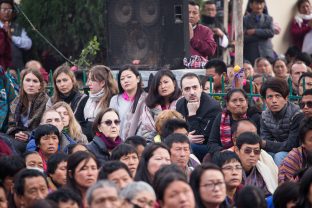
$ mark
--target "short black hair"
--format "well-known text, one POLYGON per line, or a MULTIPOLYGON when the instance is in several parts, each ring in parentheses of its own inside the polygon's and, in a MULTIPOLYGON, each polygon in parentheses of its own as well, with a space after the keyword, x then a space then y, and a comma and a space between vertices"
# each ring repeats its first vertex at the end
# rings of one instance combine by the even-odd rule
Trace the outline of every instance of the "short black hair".
POLYGON ((208 61, 205 66, 205 69, 215 68, 215 72, 220 75, 224 74, 222 73, 227 73, 227 67, 225 63, 221 60, 217 59, 213 59, 209 61, 208 61))
POLYGON ((193 0, 189 0, 189 5, 196 6, 198 6, 200 9, 200 4, 193 0))
POLYGON ((241 149, 242 145, 245 144, 249 144, 253 145, 255 144, 259 144, 259 145, 261 149, 261 139, 257 134, 250 132, 243 132, 245 133, 240 134, 237 139, 236 142, 236 147, 237 145, 238 149, 241 149))
POLYGON ((74 192, 70 189, 66 188, 61 188, 49 194, 46 199, 56 202, 58 205, 61 202, 67 202, 72 200, 73 201, 77 203, 79 207, 80 208, 82 207, 82 201, 81 197, 74 192))
POLYGON ((281 94, 284 99, 289 95, 289 88, 287 83, 286 80, 278 78, 271 78, 266 81, 265 81, 261 87, 260 92, 261 96, 265 99, 266 97, 266 93, 267 89, 271 89, 271 90, 281 94))
POLYGON ((156 175, 154 176, 158 175, 157 180, 155 176, 155 178, 154 188, 157 198, 158 201, 163 201, 164 199, 165 190, 167 189, 170 184, 176 181, 180 181, 185 183, 188 184, 186 175, 183 173, 181 169, 175 168, 175 171, 167 171, 170 170, 174 167, 167 166, 168 167, 162 167, 166 169, 164 169, 160 168, 155 174, 156 175), (161 177, 158 176, 162 175, 161 176, 161 177))
POLYGON ((161 138, 165 138, 171 134, 177 129, 184 128, 188 131, 189 128, 187 122, 181 119, 168 119, 163 125, 161 131, 161 138))
POLYGON ((56 126, 49 124, 42 124, 44 125, 40 125, 35 129, 34 133, 35 143, 37 147, 40 143, 41 138, 44 136, 53 134, 57 136, 60 144, 61 140, 60 133, 56 126))
POLYGON ((212 162, 217 165, 218 165, 221 169, 223 165, 231 162, 236 161, 240 163, 242 163, 241 162, 237 154, 231 151, 226 150, 228 151, 217 152, 214 154, 213 155, 212 162))
POLYGON ((247 101, 248 99, 248 97, 246 93, 243 89, 239 88, 234 88, 230 89, 227 93, 225 97, 227 103, 228 102, 229 102, 231 98, 234 93, 238 93, 237 92, 242 94, 247 101))
POLYGON ((117 146, 112 150, 110 159, 113 160, 120 160, 122 156, 125 156, 129 154, 136 153, 134 154, 138 155, 136 149, 132 145, 126 144, 121 144, 117 146))
POLYGON ((200 86, 201 81, 198 75, 194 73, 190 72, 187 72, 189 73, 185 73, 181 78, 180 81, 180 85, 181 89, 183 89, 182 86, 183 88, 182 83, 183 79, 188 78, 197 78, 197 79, 199 83, 200 86))
POLYGON ((52 154, 49 158, 47 162, 47 172, 48 176, 50 174, 54 174, 58 166, 61 162, 69 160, 68 159, 68 155, 67 155, 63 153, 54 153, 56 154, 52 154))
POLYGON ((13 187, 14 191, 18 196, 22 196, 24 195, 25 187, 25 179, 27 178, 40 177, 44 178, 45 181, 48 188, 48 184, 45 174, 37 170, 31 169, 22 169, 14 178, 14 183, 13 187))
POLYGON ((1 172, 0 170, 0 180, 3 181, 4 181, 6 177, 13 177, 21 170, 26 167, 24 159, 18 156, 3 156, 1 157, 0 158, 0 166, 2 170, 1 172))
POLYGON ((190 147, 190 143, 189 139, 186 135, 178 133, 175 133, 171 134, 165 138, 164 139, 164 144, 166 144, 169 148, 170 150, 171 148, 174 142, 175 143, 185 143, 189 144, 189 148, 190 147))
POLYGON ((249 0, 249 3, 252 4, 254 2, 261 3, 265 3, 265 0, 249 0))
POLYGON ((109 175, 114 172, 118 170, 123 169, 128 173, 130 177, 132 177, 131 173, 129 169, 126 164, 123 163, 119 161, 109 161, 104 163, 100 171, 98 176, 98 180, 108 179, 108 175, 109 175))
POLYGON ((14 1, 12 0, 0 0, 0 7, 2 3, 6 3, 11 5, 13 10, 14 8, 14 1))
POLYGON ((298 136, 299 139, 301 144, 304 144, 305 142, 305 137, 308 132, 312 130, 312 118, 304 118, 300 123, 299 129, 298 136))
POLYGON ((237 199, 237 207, 240 208, 265 208, 267 207, 266 203, 265 196, 262 190, 255 186, 248 185, 244 187, 240 192, 237 199))
POLYGON ((302 95, 302 97, 308 95, 312 95, 312 89, 308 89, 307 91, 306 89, 302 95))
POLYGON ((139 136, 130 136, 132 137, 128 137, 125 141, 124 143, 127 144, 129 144, 135 147, 139 146, 140 145, 144 146, 144 148, 147 144, 146 141, 143 137, 139 136))
POLYGON ((275 208, 282 208, 287 207, 287 203, 293 201, 293 202, 297 201, 297 200, 299 196, 299 184, 291 181, 287 181, 278 186, 273 195, 273 203, 275 208))

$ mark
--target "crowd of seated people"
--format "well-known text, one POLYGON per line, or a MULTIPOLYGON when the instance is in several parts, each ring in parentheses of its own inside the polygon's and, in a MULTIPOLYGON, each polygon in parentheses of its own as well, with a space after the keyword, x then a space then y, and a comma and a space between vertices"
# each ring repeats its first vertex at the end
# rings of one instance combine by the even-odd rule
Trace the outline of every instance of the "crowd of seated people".
MULTIPOLYGON (((274 53, 270 40, 276 33, 265 0, 249 0, 248 5, 249 9, 244 18, 245 42, 245 58, 242 70, 242 88, 236 88, 235 83, 236 72, 220 58, 226 46, 227 34, 216 16, 216 1, 207 1, 203 7, 203 24, 199 24, 200 6, 190 0, 191 23, 190 28, 194 33, 190 41, 193 45, 193 51, 201 52, 199 30, 211 32, 211 37, 218 43, 210 48, 218 48, 215 56, 209 57, 204 67, 205 74, 199 76, 190 69, 179 78, 168 68, 160 68, 154 75, 145 90, 141 74, 136 65, 131 64, 120 67, 116 77, 107 65, 94 65, 87 69, 88 94, 79 87, 76 73, 66 63, 56 68, 49 82, 39 62, 31 61, 21 72, 19 84, 15 83, 9 71, 2 70, 0 75, 3 86, 1 93, 6 95, 0 102, 0 207, 19 208, 52 207, 94 208, 101 207, 128 208, 160 208, 185 208, 312 207, 311 189, 312 179, 312 79, 311 63, 303 53, 309 53, 308 48, 298 50, 290 48, 284 58, 274 53), (53 85, 53 92, 50 97, 46 90, 46 84, 53 85)), ((312 28, 311 5, 308 0, 297 0, 298 13, 295 17, 291 29, 297 47, 305 46, 312 28)), ((0 0, 0 13, 9 13, 8 3, 2 3, 10 0, 0 0)))

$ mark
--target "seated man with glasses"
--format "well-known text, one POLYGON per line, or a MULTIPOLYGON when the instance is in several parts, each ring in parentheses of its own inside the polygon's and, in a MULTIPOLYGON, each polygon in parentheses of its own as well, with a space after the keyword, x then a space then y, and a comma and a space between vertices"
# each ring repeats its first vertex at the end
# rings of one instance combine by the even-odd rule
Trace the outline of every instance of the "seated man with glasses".
POLYGON ((266 196, 272 195, 277 187, 277 175, 271 170, 277 167, 270 167, 270 166, 263 162, 259 161, 261 150, 261 138, 257 134, 250 132, 241 133, 238 137, 236 141, 235 152, 238 156, 241 162, 243 169, 243 185, 251 185, 255 186, 259 188, 263 191, 266 196))
POLYGON ((295 147, 299 146, 298 136, 299 124, 303 117, 303 115, 298 106, 288 101, 289 90, 287 82, 285 80, 277 78, 271 78, 262 85, 260 93, 267 106, 266 110, 262 112, 260 128, 260 135, 262 139, 261 147, 265 150, 270 154, 271 154, 277 166, 279 166, 290 150, 295 147))
POLYGON ((311 118, 312 116, 312 89, 309 89, 305 91, 302 95, 301 101, 299 102, 299 106, 302 111, 303 111, 305 119, 306 118, 311 118))
POLYGON ((15 17, 14 8, 14 4, 13 0, 0 0, 0 28, 4 29, 6 32, 8 36, 12 41, 11 47, 12 61, 12 66, 9 66, 15 69, 23 69, 24 67, 23 54, 23 50, 28 50, 30 49, 32 45, 32 41, 28 36, 24 28, 23 28, 18 24, 13 21, 14 17, 15 17))
POLYGON ((231 205, 231 207, 235 205, 235 200, 243 186, 242 183, 241 185, 242 179, 243 169, 242 164, 238 156, 234 152, 230 151, 221 151, 223 152, 218 152, 213 155, 212 162, 219 166, 221 168, 224 175, 225 182, 226 186, 226 192, 228 200, 231 205))

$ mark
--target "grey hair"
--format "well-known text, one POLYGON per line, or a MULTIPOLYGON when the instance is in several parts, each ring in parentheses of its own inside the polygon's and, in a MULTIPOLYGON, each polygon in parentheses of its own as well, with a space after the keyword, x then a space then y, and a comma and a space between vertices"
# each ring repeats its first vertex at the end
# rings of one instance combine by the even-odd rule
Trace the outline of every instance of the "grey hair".
POLYGON ((101 180, 99 181, 94 184, 87 190, 86 197, 88 205, 90 206, 93 199, 92 198, 93 192, 98 189, 100 188, 104 188, 108 187, 116 189, 118 197, 119 195, 119 189, 114 182, 107 180, 101 180))
POLYGON ((138 194, 144 191, 145 192, 150 192, 156 200, 156 195, 153 188, 147 183, 142 181, 137 181, 139 182, 133 182, 128 185, 123 189, 121 190, 120 195, 121 198, 126 199, 131 201, 138 194))

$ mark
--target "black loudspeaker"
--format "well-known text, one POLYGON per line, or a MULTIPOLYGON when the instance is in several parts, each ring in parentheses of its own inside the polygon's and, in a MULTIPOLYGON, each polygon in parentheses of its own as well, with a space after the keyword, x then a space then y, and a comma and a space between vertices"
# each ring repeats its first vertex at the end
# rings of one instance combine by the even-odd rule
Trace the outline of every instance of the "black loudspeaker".
POLYGON ((135 60, 140 60, 139 65, 143 68, 148 68, 153 69, 168 65, 175 66, 181 63, 183 58, 189 55, 189 32, 188 9, 188 0, 107 0, 107 18, 108 52, 107 56, 108 65, 113 68, 117 68, 125 64, 130 64, 135 60))

